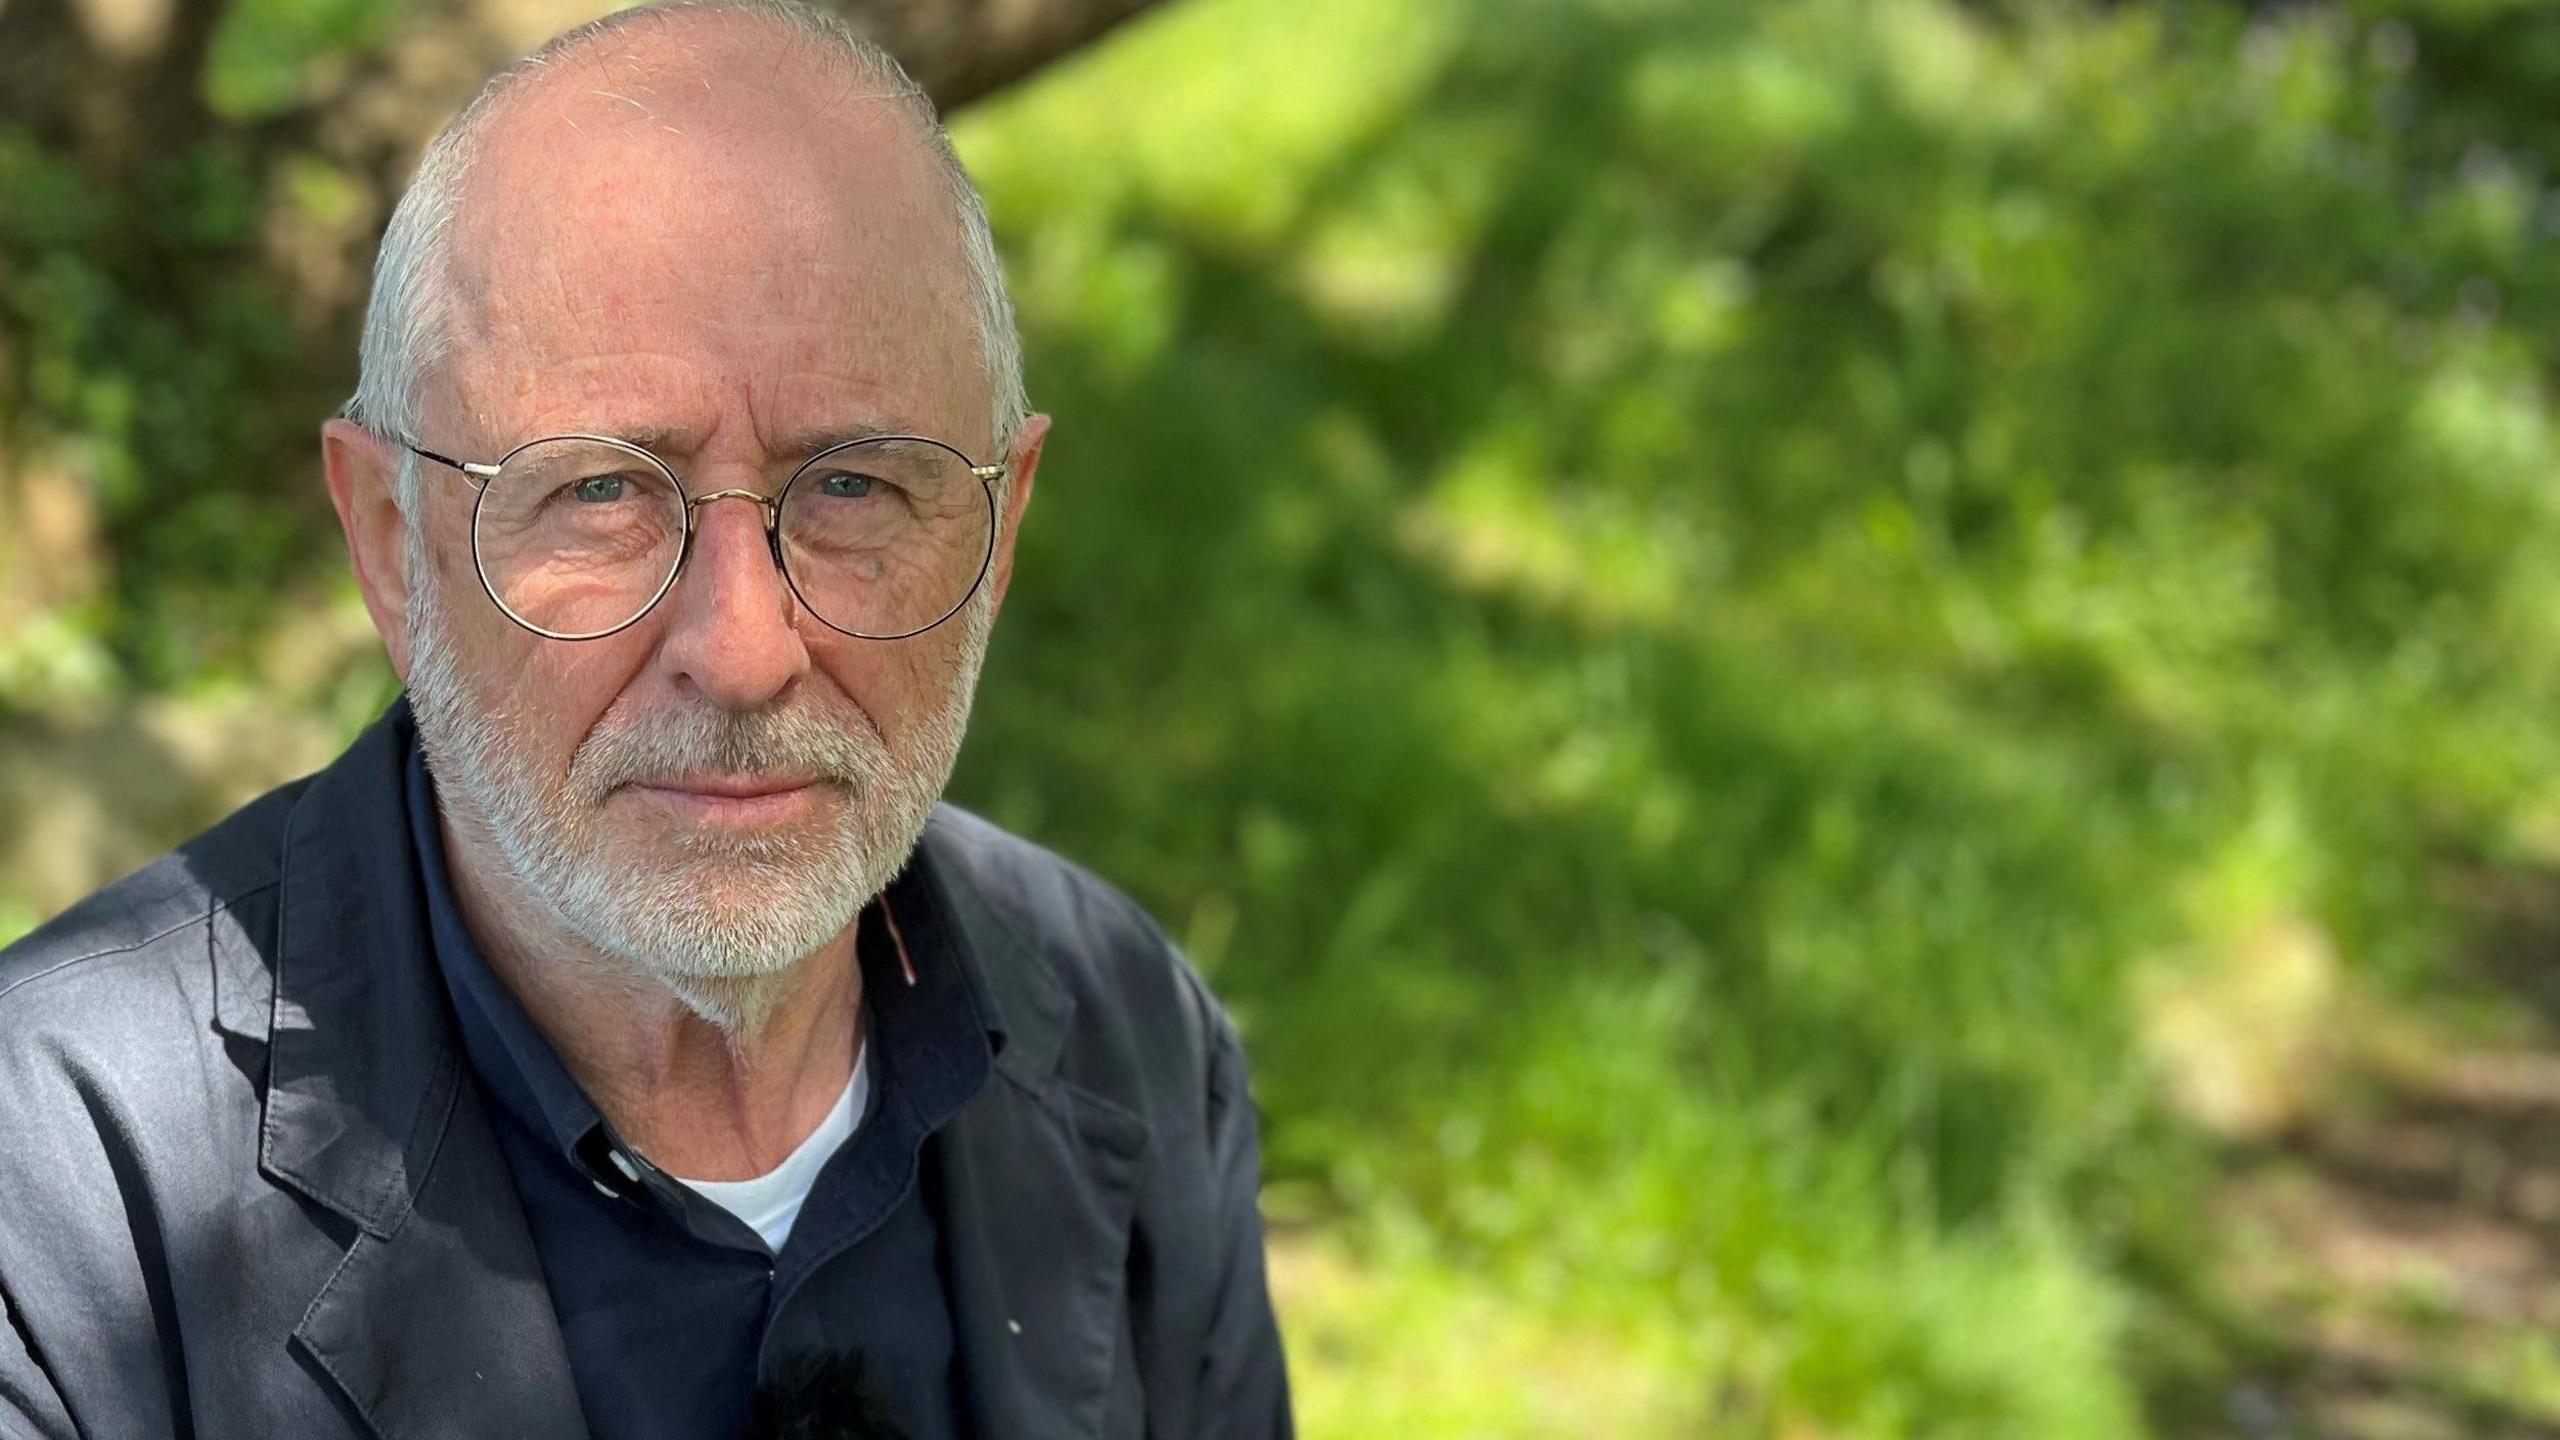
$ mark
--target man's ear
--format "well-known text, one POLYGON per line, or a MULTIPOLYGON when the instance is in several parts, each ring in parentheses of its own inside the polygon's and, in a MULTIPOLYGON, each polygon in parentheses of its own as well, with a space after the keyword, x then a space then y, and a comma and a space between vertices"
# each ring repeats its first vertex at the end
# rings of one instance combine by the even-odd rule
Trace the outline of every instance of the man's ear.
POLYGON ((1015 546, 1021 518, 1032 495, 1036 473, 1052 420, 1048 415, 1035 413, 1027 418, 1016 431, 1010 452, 1007 486, 1000 522, 999 538, 990 579, 993 586, 992 606, 1000 611, 1012 575, 1015 546))
POLYGON ((405 685, 409 674, 408 631, 409 576, 406 571, 408 520, 398 508, 395 486, 401 460, 391 445, 360 426, 340 418, 324 423, 321 436, 328 490, 345 534, 352 565, 366 606, 397 673, 405 685))

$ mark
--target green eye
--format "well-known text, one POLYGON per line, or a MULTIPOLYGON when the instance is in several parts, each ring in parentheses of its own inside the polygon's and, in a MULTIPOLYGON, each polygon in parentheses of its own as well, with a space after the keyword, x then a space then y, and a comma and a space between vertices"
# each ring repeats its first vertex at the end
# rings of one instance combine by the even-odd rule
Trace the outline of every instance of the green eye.
POLYGON ((827 498, 852 499, 868 497, 876 485, 872 477, 840 471, 831 471, 819 478, 817 488, 819 494, 827 498))
POLYGON ((571 488, 572 495, 581 502, 594 503, 608 503, 622 499, 628 486, 624 477, 616 473, 586 478, 575 483, 571 488))

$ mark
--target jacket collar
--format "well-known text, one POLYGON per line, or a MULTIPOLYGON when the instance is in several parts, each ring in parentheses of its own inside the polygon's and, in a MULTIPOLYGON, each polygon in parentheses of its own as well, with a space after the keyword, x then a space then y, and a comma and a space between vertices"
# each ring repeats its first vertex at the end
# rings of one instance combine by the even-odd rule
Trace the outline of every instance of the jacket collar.
POLYGON ((261 1166, 379 1239, 391 1236, 411 1209, 446 1126, 460 1078, 460 1058, 439 985, 423 947, 426 923, 402 801, 402 761, 415 733, 404 699, 313 780, 294 807, 285 835, 268 1027, 269 1078, 261 1146, 261 1166))
POLYGON ((888 912, 902 928, 902 942, 920 960, 939 958, 960 967, 996 1053, 998 1071, 1023 1084, 1041 1084, 1055 1073, 1075 1004, 1054 970, 1025 935, 1005 896, 990 893, 990 879, 974 861, 972 831, 984 825, 941 805, 930 818, 914 858, 887 890, 888 912))

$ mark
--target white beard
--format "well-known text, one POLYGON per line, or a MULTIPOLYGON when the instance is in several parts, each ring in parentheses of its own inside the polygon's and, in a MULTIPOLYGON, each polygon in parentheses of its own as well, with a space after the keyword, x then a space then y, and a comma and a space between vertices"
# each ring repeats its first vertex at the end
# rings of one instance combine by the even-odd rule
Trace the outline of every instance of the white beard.
POLYGON ((412 529, 409 695, 428 763, 452 818, 492 839, 514 885, 587 949, 672 992, 688 1009, 735 1038, 753 1034, 789 995, 797 963, 838 936, 898 872, 918 841, 956 760, 992 621, 991 595, 982 589, 955 622, 965 627, 962 652, 939 702, 914 729, 913 754, 896 754, 859 710, 808 699, 776 710, 740 714, 705 706, 658 714, 613 706, 578 745, 564 780, 537 773, 531 747, 514 740, 533 717, 477 690, 454 661, 438 578, 412 529), (604 803, 619 787, 701 771, 807 773, 825 777, 829 817, 817 827, 746 836, 679 831, 672 846, 637 844, 608 824, 604 803))

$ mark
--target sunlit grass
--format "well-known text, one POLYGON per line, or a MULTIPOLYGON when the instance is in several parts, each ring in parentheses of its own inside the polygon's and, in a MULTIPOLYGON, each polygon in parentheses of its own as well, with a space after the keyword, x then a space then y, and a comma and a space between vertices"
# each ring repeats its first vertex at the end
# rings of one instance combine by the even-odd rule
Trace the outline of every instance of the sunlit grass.
POLYGON ((1573 1323, 1535 1302, 1425 1257, 1359 1257, 1337 1240, 1304 1234, 1277 1239, 1271 1248, 1271 1279, 1287 1336, 1300 1430, 1312 1440, 1396 1440, 1440 1434, 1527 1439, 1567 1435, 1604 1435, 1629 1440, 1668 1440, 1702 1435, 1716 1377, 1688 1361, 1700 1348, 1669 1332, 1659 1315, 1633 1310, 1614 1322, 1573 1323))

